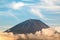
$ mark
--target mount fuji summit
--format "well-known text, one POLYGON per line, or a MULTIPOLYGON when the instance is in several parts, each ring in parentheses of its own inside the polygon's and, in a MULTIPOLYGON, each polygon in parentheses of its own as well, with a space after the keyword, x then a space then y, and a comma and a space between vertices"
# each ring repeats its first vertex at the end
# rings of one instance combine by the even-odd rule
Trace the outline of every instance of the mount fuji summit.
POLYGON ((20 34, 25 33, 23 34, 31 33, 35 33, 36 31, 40 31, 44 28, 48 28, 50 27, 41 21, 36 19, 30 19, 25 21, 21 23, 20 23, 9 29, 4 32, 13 32, 15 34, 20 34))

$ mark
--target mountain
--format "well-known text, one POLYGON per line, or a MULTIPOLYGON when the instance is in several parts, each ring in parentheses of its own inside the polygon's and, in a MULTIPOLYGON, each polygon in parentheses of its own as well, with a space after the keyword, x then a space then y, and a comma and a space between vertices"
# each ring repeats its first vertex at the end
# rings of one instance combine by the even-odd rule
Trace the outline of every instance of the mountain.
POLYGON ((34 19, 30 19, 25 21, 21 23, 20 23, 13 27, 5 31, 6 32, 13 32, 15 34, 19 34, 26 33, 24 34, 31 33, 35 33, 35 32, 40 30, 41 32, 42 28, 49 28, 49 26, 42 22, 42 21, 34 19))

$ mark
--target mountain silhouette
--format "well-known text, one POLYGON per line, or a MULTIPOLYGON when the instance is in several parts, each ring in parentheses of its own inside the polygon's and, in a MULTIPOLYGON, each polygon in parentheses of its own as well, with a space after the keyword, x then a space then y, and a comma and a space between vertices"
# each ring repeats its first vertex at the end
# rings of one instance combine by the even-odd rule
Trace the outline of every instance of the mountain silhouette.
POLYGON ((48 28, 50 27, 41 21, 36 19, 30 19, 25 21, 21 23, 20 23, 13 27, 5 31, 6 32, 13 32, 15 34, 20 34, 25 33, 23 34, 31 33, 35 33, 35 32, 40 30, 41 32, 42 28, 48 28))

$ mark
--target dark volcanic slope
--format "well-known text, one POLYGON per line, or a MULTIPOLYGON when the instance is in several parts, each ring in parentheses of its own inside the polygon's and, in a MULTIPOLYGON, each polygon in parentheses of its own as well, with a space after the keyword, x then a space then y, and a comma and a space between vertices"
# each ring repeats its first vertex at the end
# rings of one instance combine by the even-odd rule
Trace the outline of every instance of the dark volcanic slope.
POLYGON ((42 22, 43 21, 32 19, 25 21, 21 23, 20 23, 17 25, 5 31, 6 32, 12 32, 16 34, 17 34, 26 33, 24 34, 29 33, 35 33, 37 31, 41 30, 43 28, 49 28, 49 26, 42 22))

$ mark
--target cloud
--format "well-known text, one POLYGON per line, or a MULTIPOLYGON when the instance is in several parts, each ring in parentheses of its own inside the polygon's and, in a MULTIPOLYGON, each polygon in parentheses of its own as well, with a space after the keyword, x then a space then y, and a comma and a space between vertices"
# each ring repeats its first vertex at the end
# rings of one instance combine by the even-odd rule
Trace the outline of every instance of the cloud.
MULTIPOLYGON (((46 7, 42 7, 38 8, 39 7, 32 7, 31 10, 32 14, 33 14, 39 17, 44 20, 57 20, 55 19, 51 19, 47 18, 44 14, 43 16, 43 13, 42 13, 40 8, 45 8, 46 7)), ((48 8, 49 8, 49 7, 48 6, 48 8)))
POLYGON ((54 35, 55 31, 53 28, 50 28, 46 29, 42 29, 42 34, 45 35, 49 36, 54 35))
POLYGON ((30 1, 28 2, 32 1, 31 2, 35 0, 21 0, 24 1, 28 1, 26 2, 30 1))
MULTIPOLYGON (((60 10, 60 6, 56 4, 60 1, 58 0, 41 0, 38 4, 29 6, 30 7, 33 9, 31 10, 33 13, 34 14, 41 18, 45 20, 57 20, 55 19, 50 19, 48 18, 44 15, 43 14, 41 11, 41 9, 43 9, 47 11, 54 12, 55 14, 60 13, 60 12, 57 12, 60 10), (39 11, 39 9, 40 9, 40 10, 39 11)), ((53 14, 52 12, 51 14, 53 14)))
POLYGON ((40 39, 45 40, 45 39, 49 40, 53 39, 53 40, 57 39, 56 40, 60 39, 60 34, 56 33, 55 34, 55 30, 51 28, 46 28, 48 29, 43 29, 41 33, 41 31, 36 31, 35 34, 30 33, 28 34, 16 34, 16 35, 11 32, 7 33, 8 32, 0 32, 0 40, 42 40, 40 39))
POLYGON ((1 25, 0 28, 2 27, 1 25))
POLYGON ((9 17, 10 16, 14 18, 18 21, 20 21, 20 19, 10 10, 6 13, 9 17))
POLYGON ((60 14, 60 12, 56 12, 56 14, 60 14))
POLYGON ((43 15, 39 9, 33 8, 31 10, 32 13, 45 20, 49 19, 47 18, 43 15))
POLYGON ((11 28, 13 26, 7 25, 5 26, 0 26, 0 31, 5 31, 7 29, 11 28))
MULTIPOLYGON (((24 3, 24 2, 12 2, 12 3, 8 4, 8 7, 10 7, 11 9, 17 10, 21 8, 24 6, 30 7, 32 9, 30 11, 33 12, 33 14, 37 15, 39 17, 45 20, 54 20, 54 19, 50 19, 46 17, 45 15, 43 15, 43 13, 41 12, 41 9, 44 9, 48 11, 51 11, 55 13, 60 13, 60 12, 58 12, 60 10, 60 6, 56 4, 60 2, 59 0, 40 0, 40 2, 37 3, 37 4, 29 4, 29 3, 24 3), (40 9, 40 10, 39 10, 40 9)), ((22 0, 22 1, 32 1, 32 0, 22 0)), ((11 16, 14 16, 13 14, 10 14, 11 16)), ((18 18, 15 16, 16 19, 18 18)), ((34 0, 33 1, 34 1, 34 0)))
POLYGON ((55 11, 60 10, 60 6, 56 3, 60 3, 60 1, 58 0, 41 0, 41 1, 40 5, 37 6, 48 10, 49 11, 55 11))
POLYGON ((8 16, 9 18, 9 16, 16 19, 18 21, 20 21, 20 19, 10 10, 9 9, 6 13, 6 11, 2 12, 4 11, 0 12, 0 16, 8 16))
MULTIPOLYGON (((42 5, 38 5, 36 6, 30 6, 30 7, 38 9, 44 9, 46 11, 52 12, 47 14, 60 14, 60 6, 46 6, 42 5)), ((56 20, 54 19, 49 19, 52 20, 56 20)), ((44 13, 40 13, 42 14, 44 13)), ((43 16, 44 16, 45 15, 43 15, 43 16)))
POLYGON ((60 10, 60 6, 41 6, 39 7, 44 8, 50 10, 60 10))
POLYGON ((39 5, 33 5, 29 7, 33 8, 42 9, 44 9, 50 11, 59 11, 60 10, 60 6, 55 6, 57 5, 53 6, 49 6, 39 5))
POLYGON ((54 27, 56 31, 60 32, 60 26, 56 26, 58 27, 54 27))
POLYGON ((41 0, 41 5, 50 6, 58 5, 56 4, 59 3, 60 1, 58 0, 41 0))
POLYGON ((18 9, 26 5, 22 2, 13 2, 10 4, 10 8, 14 9, 18 9))
POLYGON ((12 13, 7 13, 8 15, 14 18, 18 21, 20 20, 17 16, 12 13))

